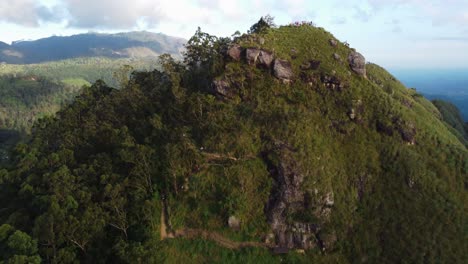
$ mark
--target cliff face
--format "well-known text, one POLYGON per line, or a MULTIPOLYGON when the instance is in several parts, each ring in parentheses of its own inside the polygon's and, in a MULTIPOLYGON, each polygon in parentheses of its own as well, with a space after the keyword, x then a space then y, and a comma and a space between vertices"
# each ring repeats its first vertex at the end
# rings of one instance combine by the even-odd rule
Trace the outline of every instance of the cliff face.
MULTIPOLYGON (((397 263, 404 259, 409 263, 423 263, 435 260, 455 263, 466 258, 464 243, 466 235, 466 185, 468 153, 465 147, 440 119, 437 108, 414 91, 406 88, 382 68, 365 62, 364 56, 337 40, 325 30, 308 25, 295 25, 266 30, 261 34, 244 35, 230 42, 200 33, 189 42, 184 65, 162 56, 163 71, 134 73, 126 88, 116 91, 99 82, 83 93, 76 102, 59 113, 56 119, 46 120, 37 129, 27 153, 34 153, 34 158, 24 154, 13 177, 34 187, 34 194, 50 197, 50 204, 43 196, 34 201, 45 204, 30 217, 35 230, 46 230, 36 234, 37 239, 45 240, 52 236, 47 218, 57 224, 54 234, 63 238, 53 245, 83 257, 100 256, 93 248, 99 248, 105 242, 113 245, 112 250, 105 251, 101 259, 122 258, 122 254, 165 256, 176 262, 186 261, 207 262, 235 255, 239 260, 279 262, 283 259, 267 252, 285 253, 289 262, 346 263, 397 263), (81 249, 66 241, 71 237, 78 243, 81 249), (227 254, 224 248, 239 250, 227 254)), ((28 192, 22 190, 23 200, 31 199, 28 192)))

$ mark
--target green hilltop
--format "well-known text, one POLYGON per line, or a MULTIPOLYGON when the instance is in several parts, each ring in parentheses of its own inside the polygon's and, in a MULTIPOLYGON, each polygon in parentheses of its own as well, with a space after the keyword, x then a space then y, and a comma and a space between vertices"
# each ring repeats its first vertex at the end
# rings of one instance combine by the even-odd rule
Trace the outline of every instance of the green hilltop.
POLYGON ((380 66, 365 63, 363 56, 324 30, 308 23, 276 27, 263 18, 247 34, 226 38, 218 38, 199 31, 189 40, 183 63, 166 55, 160 56, 161 70, 134 72, 122 90, 115 89, 100 81, 83 90, 73 103, 62 108, 55 117, 46 117, 36 122, 29 143, 16 146, 11 164, 0 172, 0 225, 0 257, 8 261, 64 263, 88 262, 99 263, 466 263, 468 259, 467 244, 467 200, 468 150, 435 106, 413 90, 408 89, 380 66))

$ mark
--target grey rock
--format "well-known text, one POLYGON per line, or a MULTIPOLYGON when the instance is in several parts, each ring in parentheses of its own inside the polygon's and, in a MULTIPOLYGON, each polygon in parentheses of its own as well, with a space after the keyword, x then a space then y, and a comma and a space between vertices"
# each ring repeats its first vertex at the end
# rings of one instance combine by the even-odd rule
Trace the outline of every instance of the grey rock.
POLYGON ((216 96, 223 98, 232 98, 234 95, 234 91, 229 82, 225 80, 214 80, 212 84, 212 89, 216 96))
POLYGON ((331 46, 336 47, 338 43, 337 40, 333 39, 330 39, 329 42, 331 46))
POLYGON ((333 89, 337 88, 342 89, 344 88, 344 84, 342 84, 340 79, 337 77, 336 76, 322 75, 321 78, 322 83, 328 88, 333 89))
POLYGON ((334 59, 338 61, 341 61, 341 56, 339 54, 335 53, 334 52, 333 57, 334 59))
POLYGON ((241 46, 237 44, 235 44, 228 48, 227 54, 230 58, 236 61, 240 61, 241 59, 241 55, 243 50, 241 46))
POLYGON ((366 69, 365 67, 366 61, 364 57, 364 56, 357 52, 352 52, 349 56, 348 58, 349 64, 352 70, 359 75, 362 76, 366 77, 366 69))
POLYGON ((255 65, 260 54, 260 50, 255 48, 247 48, 246 51, 246 58, 249 65, 255 65))
POLYGON ((276 59, 274 63, 273 69, 274 75, 277 78, 283 80, 290 80, 293 78, 293 74, 292 67, 290 62, 286 60, 276 59))
POLYGON ((236 230, 240 230, 240 225, 241 225, 240 221, 237 217, 233 216, 230 216, 228 220, 228 225, 231 229, 236 230))
POLYGON ((268 204, 266 206, 266 211, 267 219, 274 233, 277 248, 294 249, 309 249, 315 246, 314 234, 318 228, 312 223, 288 223, 287 218, 288 214, 305 210, 304 203, 304 192, 302 188, 304 177, 300 170, 299 165, 293 157, 294 150, 284 143, 278 143, 270 152, 279 158, 279 163, 275 164, 269 159, 269 155, 265 155, 264 157, 271 175, 276 183, 272 190, 268 204))
POLYGON ((267 51, 261 50, 258 56, 258 64, 263 67, 268 69, 271 68, 272 62, 273 64, 274 57, 272 53, 267 51))

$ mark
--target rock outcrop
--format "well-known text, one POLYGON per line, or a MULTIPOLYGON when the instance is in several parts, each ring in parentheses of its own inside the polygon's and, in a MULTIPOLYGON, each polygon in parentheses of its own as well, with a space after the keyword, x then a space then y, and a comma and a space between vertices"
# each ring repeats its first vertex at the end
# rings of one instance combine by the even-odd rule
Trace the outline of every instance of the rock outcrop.
POLYGON ((273 70, 274 76, 279 79, 284 81, 288 81, 292 80, 293 76, 293 74, 292 67, 290 62, 286 60, 276 59, 274 63, 273 70))
POLYGON ((381 121, 378 121, 376 125, 377 131, 378 131, 389 136, 393 136, 395 134, 394 131, 397 131, 400 135, 402 139, 410 145, 414 145, 416 143, 416 139, 417 130, 413 122, 407 122, 403 121, 400 117, 394 117, 391 124, 385 123, 381 121))
POLYGON ((251 65, 255 65, 261 67, 270 69, 274 59, 273 53, 269 52, 269 51, 253 48, 247 48, 246 51, 246 59, 248 64, 251 65))
POLYGON ((260 50, 260 52, 258 56, 258 65, 265 68, 270 69, 274 59, 274 57, 272 53, 264 50, 260 50))
POLYGON ((248 64, 251 65, 255 65, 260 54, 260 50, 255 48, 247 48, 246 51, 246 59, 248 64))
POLYGON ((321 76, 321 80, 322 82, 327 88, 332 89, 336 89, 341 90, 345 88, 345 86, 338 77, 324 74, 321 76))
POLYGON ((317 60, 311 60, 304 63, 300 66, 301 70, 316 70, 320 67, 321 63, 321 61, 317 60))
POLYGON ((349 56, 348 58, 349 64, 352 70, 359 75, 362 76, 366 77, 366 69, 365 67, 366 61, 364 57, 364 56, 357 52, 352 52, 349 56))
POLYGON ((277 248, 288 249, 309 249, 313 248, 317 245, 315 236, 319 229, 317 225, 313 223, 293 222, 288 222, 287 216, 299 212, 306 210, 304 203, 304 192, 302 188, 304 177, 298 163, 293 157, 294 150, 289 146, 283 143, 277 143, 273 150, 264 153, 264 158, 267 164, 270 174, 274 179, 274 184, 266 210, 267 219, 274 233, 275 244, 277 248), (275 163, 273 160, 280 161, 275 163))
POLYGON ((336 47, 338 43, 337 40, 333 39, 330 39, 329 42, 331 46, 336 47))
POLYGON ((235 94, 234 88, 231 85, 227 80, 214 80, 212 84, 212 89, 214 93, 217 97, 222 99, 227 98, 232 98, 235 94))
POLYGON ((237 44, 235 44, 228 48, 227 53, 228 56, 235 61, 240 61, 241 59, 243 50, 241 46, 237 44))

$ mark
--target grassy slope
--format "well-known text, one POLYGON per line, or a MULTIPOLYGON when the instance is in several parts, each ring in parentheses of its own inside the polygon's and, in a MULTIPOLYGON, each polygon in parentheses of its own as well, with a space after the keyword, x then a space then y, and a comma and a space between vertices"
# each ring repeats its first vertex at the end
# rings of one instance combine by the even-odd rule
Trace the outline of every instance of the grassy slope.
MULTIPOLYGON (((346 60, 351 49, 340 43, 336 49, 327 42, 334 37, 322 29, 309 27, 284 27, 270 32, 264 36, 265 44, 261 45, 256 41, 248 38, 240 41, 243 47, 257 47, 272 51, 276 57, 291 61, 297 80, 292 85, 284 85, 272 78, 268 71, 253 68, 242 63, 228 63, 225 72, 219 77, 244 83, 243 101, 234 98, 234 103, 221 106, 222 110, 213 110, 211 122, 216 129, 204 132, 210 135, 201 142, 201 146, 214 152, 231 154, 237 157, 257 156, 262 147, 261 133, 286 142, 299 150, 295 157, 307 173, 303 189, 319 189, 319 196, 333 189, 336 201, 330 222, 323 229, 335 231, 340 239, 341 253, 335 252, 337 258, 349 249, 351 263, 361 258, 393 262, 402 257, 412 261, 419 262, 441 253, 430 253, 437 248, 431 244, 419 246, 421 252, 413 252, 415 243, 432 243, 436 240, 447 243, 459 232, 463 232, 460 212, 466 207, 466 196, 462 185, 466 178, 467 151, 465 147, 449 130, 440 119, 440 113, 430 102, 404 86, 382 68, 372 64, 367 66, 369 79, 362 78, 351 72, 346 60), (322 61, 320 68, 315 72, 318 76, 336 71, 335 75, 350 86, 343 91, 330 91, 320 83, 310 87, 298 80, 301 64, 312 59, 322 61), (414 124, 417 130, 415 146, 408 146, 397 132, 392 136, 383 135, 376 130, 376 122, 392 123, 395 118, 406 124, 414 124), (431 231, 432 227, 437 226, 437 216, 450 204, 454 206, 451 212, 456 223, 454 229, 431 231), (348 115, 349 109, 361 104, 364 108, 359 114, 363 122, 359 124, 350 121, 348 115), (415 222, 421 225, 420 230, 400 234, 400 228, 411 228, 415 222), (357 183, 364 180, 364 198, 359 199, 357 183), (387 245, 379 247, 379 234, 389 240, 387 245), (244 77, 254 73, 254 82, 247 83, 244 77), (340 55, 342 63, 333 59, 333 52, 340 55), (332 123, 339 123, 341 132, 332 127, 332 123), (416 181, 416 187, 408 187, 411 181, 416 181), (296 60, 292 56, 291 49, 295 49, 296 60), (402 250, 399 256, 393 250, 402 250), (360 232, 349 233, 353 229, 360 232), (230 119, 237 115, 237 120, 230 119)), ((228 211, 241 219, 245 225, 243 229, 244 239, 255 240, 267 228, 262 210, 258 208, 265 204, 269 193, 268 180, 261 160, 257 159, 196 176, 194 182, 205 182, 206 185, 195 185, 199 204, 192 208, 182 201, 174 202, 173 224, 177 227, 185 225, 224 230, 224 209, 211 211, 220 206, 210 202, 216 199, 221 204, 234 202, 228 211), (224 199, 220 201, 209 186, 218 186, 218 191, 225 194, 224 199), (235 187, 237 181, 247 182, 244 192, 238 193, 235 187), (231 187, 225 189, 218 178, 229 179, 225 184, 231 187), (196 223, 195 219, 210 219, 196 223)), ((452 249, 460 256, 460 236, 452 249)), ((312 215, 306 213, 292 218, 313 219, 312 215)), ((229 231, 224 231, 228 236, 237 237, 229 231)), ((452 221, 446 214, 443 221, 452 221)), ((444 252, 444 257, 449 257, 450 253, 444 252)))

